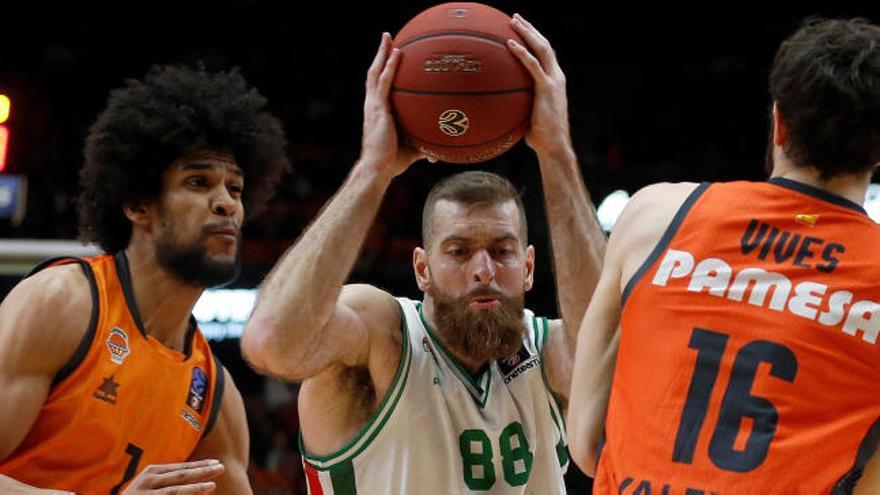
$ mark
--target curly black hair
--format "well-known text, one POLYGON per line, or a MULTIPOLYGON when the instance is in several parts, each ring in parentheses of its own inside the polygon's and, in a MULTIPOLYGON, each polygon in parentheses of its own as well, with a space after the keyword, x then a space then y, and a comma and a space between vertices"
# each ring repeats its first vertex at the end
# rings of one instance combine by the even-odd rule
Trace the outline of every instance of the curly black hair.
POLYGON ((822 178, 826 179, 839 175, 865 172, 875 167, 880 160, 880 28, 864 19, 836 20, 808 18, 796 33, 782 43, 775 57, 770 76, 770 92, 789 130, 789 140, 785 148, 786 155, 798 166, 810 165, 819 170, 822 178))
POLYGON ((122 210, 124 205, 157 199, 161 193, 161 177, 173 161, 186 154, 202 148, 231 153, 247 179, 242 201, 250 217, 260 212, 273 194, 282 174, 291 168, 286 153, 287 142, 280 121, 265 111, 266 100, 256 89, 249 87, 237 68, 226 72, 209 72, 201 65, 196 67, 182 66, 153 66, 143 80, 128 79, 124 87, 111 91, 106 107, 91 127, 85 143, 85 163, 80 173, 81 192, 77 200, 80 238, 84 242, 95 242, 109 254, 127 248, 133 227, 122 210))

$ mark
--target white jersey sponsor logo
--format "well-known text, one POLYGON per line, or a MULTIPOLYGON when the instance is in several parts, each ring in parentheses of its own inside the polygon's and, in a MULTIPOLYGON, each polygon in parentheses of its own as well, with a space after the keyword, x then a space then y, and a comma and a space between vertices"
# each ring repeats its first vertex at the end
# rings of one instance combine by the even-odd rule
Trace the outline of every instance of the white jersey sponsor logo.
POLYGON ((669 249, 665 254, 652 280, 654 286, 665 287, 671 279, 688 279, 687 291, 706 294, 736 302, 741 302, 779 312, 788 312, 799 317, 818 322, 824 326, 837 327, 843 332, 852 336, 859 336, 866 342, 875 344, 880 333, 880 303, 868 300, 853 301, 854 293, 844 290, 835 290, 824 284, 806 280, 795 284, 784 275, 755 267, 746 267, 737 271, 727 262, 715 256, 698 261, 691 253, 681 250, 669 249))

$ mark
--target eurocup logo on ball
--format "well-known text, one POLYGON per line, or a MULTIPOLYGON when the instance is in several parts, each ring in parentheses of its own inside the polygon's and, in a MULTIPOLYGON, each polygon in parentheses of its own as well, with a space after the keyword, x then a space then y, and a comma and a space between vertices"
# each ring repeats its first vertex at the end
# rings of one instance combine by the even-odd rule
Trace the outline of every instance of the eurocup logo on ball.
POLYGON ((465 113, 459 110, 451 109, 442 113, 439 118, 439 122, 440 130, 445 134, 449 136, 455 137, 464 135, 467 131, 469 127, 469 119, 465 113))

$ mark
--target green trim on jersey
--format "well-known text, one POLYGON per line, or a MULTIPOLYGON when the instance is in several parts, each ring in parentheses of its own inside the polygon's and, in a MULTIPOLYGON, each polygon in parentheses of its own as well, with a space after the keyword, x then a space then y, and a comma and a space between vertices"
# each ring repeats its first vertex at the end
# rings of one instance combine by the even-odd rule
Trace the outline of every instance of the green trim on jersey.
POLYGON ((329 470, 334 495, 357 495, 357 488, 353 464, 352 460, 350 459, 343 463, 338 464, 329 470))
POLYGON ((557 414, 554 409, 554 404, 551 404, 548 400, 548 406, 550 407, 551 417, 560 433, 560 439, 555 447, 560 466, 564 468, 567 464, 569 460, 569 457, 565 440, 566 437, 564 431, 563 423, 558 419, 557 414))
POLYGON ((538 316, 532 315, 532 321, 533 333, 535 346, 539 356, 543 364, 543 354, 542 339, 539 330, 538 316))
MULTIPOLYGON (((411 348, 405 312, 399 302, 395 301, 400 309, 401 322, 402 348, 400 361, 396 373, 390 386, 378 408, 357 436, 346 445, 332 454, 325 456, 313 456, 307 454, 303 444, 301 429, 298 437, 299 447, 304 459, 316 469, 321 471, 332 470, 344 463, 351 465, 352 459, 366 449, 381 430, 390 417, 401 396, 406 384, 411 360, 411 348)), ((352 482, 354 480, 352 471, 352 482)))
POLYGON ((420 319, 428 334, 431 340, 441 352, 441 354, 448 363, 453 371, 469 392, 477 404, 483 409, 487 401, 491 384, 491 365, 485 366, 477 381, 449 350, 444 344, 440 338, 436 335, 424 316, 422 303, 416 302, 420 319))
POLYGON ((543 354, 548 338, 550 330, 549 327, 549 320, 545 317, 540 318, 543 325, 543 330, 542 339, 540 345, 541 353, 543 354))
POLYGON ((564 435, 564 416, 562 413, 562 406, 561 402, 549 384, 546 374, 546 369, 544 357, 544 352, 550 331, 549 322, 546 317, 535 317, 533 319, 533 323, 535 339, 535 345, 538 350, 541 363, 541 373, 546 388, 549 394, 552 398, 557 411, 562 420, 562 424, 556 424, 564 435), (539 333, 539 320, 541 330, 539 333))
POLYGON ((532 319, 535 332, 535 339, 542 365, 541 368, 542 378, 548 394, 553 399, 548 401, 548 406, 550 410, 552 419, 560 434, 560 439, 555 448, 560 467, 565 468, 569 461, 569 457, 565 440, 566 436, 565 419, 562 413, 562 407, 560 401, 550 386, 546 376, 544 358, 544 350, 550 333, 549 320, 544 317, 540 318, 536 317, 532 319), (539 329, 539 320, 540 322, 540 332, 539 329))

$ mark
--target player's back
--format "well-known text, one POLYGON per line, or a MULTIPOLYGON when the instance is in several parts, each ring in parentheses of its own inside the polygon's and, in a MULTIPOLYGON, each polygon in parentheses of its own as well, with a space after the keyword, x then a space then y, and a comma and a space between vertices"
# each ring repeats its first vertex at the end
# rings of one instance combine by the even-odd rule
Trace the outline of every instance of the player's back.
POLYGON ((624 289, 619 350, 606 421, 606 439, 600 455, 595 493, 655 493, 667 495, 706 493, 829 493, 836 488, 846 491, 869 456, 880 432, 880 356, 876 347, 880 323, 880 230, 855 203, 793 181, 774 179, 767 183, 736 183, 700 185, 689 198, 654 251, 624 289))

